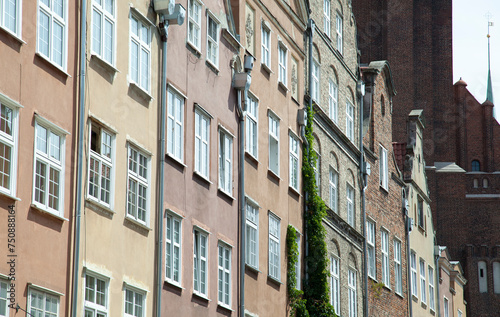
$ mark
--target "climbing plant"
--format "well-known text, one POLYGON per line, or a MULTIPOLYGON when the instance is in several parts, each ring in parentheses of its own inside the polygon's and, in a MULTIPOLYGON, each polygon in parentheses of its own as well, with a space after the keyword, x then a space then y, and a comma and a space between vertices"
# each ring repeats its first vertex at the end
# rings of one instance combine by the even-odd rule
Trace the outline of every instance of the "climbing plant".
POLYGON ((286 241, 287 249, 287 257, 288 261, 287 266, 287 288, 289 300, 290 310, 290 316, 299 317, 307 317, 309 316, 308 312, 306 308, 306 301, 303 297, 303 291, 297 289, 296 280, 297 282, 296 270, 295 268, 297 263, 300 259, 299 258, 299 254, 297 240, 296 242, 297 233, 294 227, 288 224, 286 241))

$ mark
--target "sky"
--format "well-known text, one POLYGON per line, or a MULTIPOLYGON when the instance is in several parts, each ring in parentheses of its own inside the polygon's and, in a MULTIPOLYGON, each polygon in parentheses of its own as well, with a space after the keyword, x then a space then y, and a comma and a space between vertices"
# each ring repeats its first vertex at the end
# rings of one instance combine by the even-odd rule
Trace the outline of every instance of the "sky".
POLYGON ((487 41, 488 27, 488 22, 487 13, 491 14, 490 21, 494 23, 490 28, 491 70, 492 76, 493 96, 497 121, 500 121, 500 0, 453 0, 453 79, 455 84, 461 77, 468 84, 467 88, 481 104, 486 100, 488 61, 487 41))

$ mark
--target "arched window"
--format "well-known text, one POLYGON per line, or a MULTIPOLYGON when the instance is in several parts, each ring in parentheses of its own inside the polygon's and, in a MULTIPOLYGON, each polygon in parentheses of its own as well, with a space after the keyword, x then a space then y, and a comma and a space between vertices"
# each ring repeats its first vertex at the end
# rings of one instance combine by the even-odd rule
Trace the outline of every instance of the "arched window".
POLYGON ((481 170, 480 166, 480 162, 477 160, 473 160, 471 165, 472 165, 471 167, 472 171, 479 171, 481 170))
POLYGON ((479 180, 476 178, 474 178, 473 182, 473 186, 474 188, 478 188, 479 186, 479 180))
POLYGON ((488 182, 489 184, 488 179, 484 178, 483 181, 483 188, 488 188, 488 182))

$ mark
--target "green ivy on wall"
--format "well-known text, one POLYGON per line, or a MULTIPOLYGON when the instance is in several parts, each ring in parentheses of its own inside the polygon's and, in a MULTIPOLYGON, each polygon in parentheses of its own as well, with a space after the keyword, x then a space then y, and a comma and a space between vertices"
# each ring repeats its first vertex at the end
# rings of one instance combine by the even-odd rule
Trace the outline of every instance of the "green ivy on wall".
POLYGON ((306 308, 306 301, 303 297, 303 292, 297 289, 296 286, 297 277, 295 268, 297 263, 300 259, 299 258, 299 254, 297 240, 296 242, 297 233, 294 227, 288 224, 286 241, 287 249, 287 256, 288 260, 287 267, 287 289, 289 298, 290 312, 290 316, 295 317, 308 317, 309 314, 306 308))

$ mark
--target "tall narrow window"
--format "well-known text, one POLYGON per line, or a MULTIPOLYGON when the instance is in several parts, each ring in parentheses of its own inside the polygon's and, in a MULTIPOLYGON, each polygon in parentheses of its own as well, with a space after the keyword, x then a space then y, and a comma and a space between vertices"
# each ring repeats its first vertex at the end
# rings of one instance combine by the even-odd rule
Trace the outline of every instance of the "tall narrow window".
POLYGON ((387 190, 388 190, 388 153, 386 149, 381 145, 380 144, 379 157, 379 182, 381 187, 387 190))
POLYGON ((184 98, 178 93, 172 89, 168 89, 168 106, 167 129, 167 153, 179 161, 183 163, 184 121, 184 98))
POLYGON ((311 96, 314 101, 318 104, 320 103, 320 64, 315 61, 313 61, 312 72, 312 87, 311 96))
POLYGON ((354 141, 354 107, 350 101, 346 101, 346 135, 353 143, 354 141))
POLYGON ((338 173, 331 167, 330 166, 329 179, 329 204, 331 209, 336 213, 338 213, 338 173))
POLYGON ((274 174, 279 176, 279 119, 270 113, 269 116, 269 168, 274 174))
POLYGON ((340 294, 339 271, 339 258, 332 256, 330 259, 330 303, 334 308, 336 315, 340 316, 340 294))
POLYGON ((38 20, 37 43, 37 50, 40 54, 60 68, 66 71, 67 38, 67 0, 46 0, 42 1, 38 1, 38 20))
POLYGON ((381 240, 382 262, 382 281, 386 286, 390 287, 390 274, 389 253, 389 235, 387 231, 383 230, 381 232, 381 240))
POLYGON ((430 265, 428 268, 428 277, 429 301, 429 305, 431 310, 435 310, 435 302, 434 283, 434 271, 432 267, 430 265))
POLYGON ((338 87, 336 83, 332 80, 330 78, 329 83, 329 114, 330 118, 333 122, 337 123, 338 117, 338 87))
POLYGON ((418 226, 423 229, 425 229, 424 216, 424 209, 423 204, 423 200, 419 195, 417 202, 418 223, 418 226))
POLYGON ((420 283, 421 295, 421 299, 422 303, 426 303, 426 268, 425 261, 422 259, 420 259, 420 283))
POLYGON ((348 301, 349 313, 349 317, 357 317, 357 300, 356 277, 356 273, 353 269, 349 269, 348 272, 348 301))
POLYGON ((268 257, 269 263, 268 271, 269 276, 278 281, 280 280, 280 220, 275 216, 269 213, 269 253, 268 257))
POLYGON ((271 39, 271 31, 263 24, 262 23, 261 34, 261 63, 269 68, 270 68, 271 64, 271 49, 270 51, 271 43, 270 45, 271 39))
POLYGON ((336 20, 336 39, 337 49, 341 55, 343 52, 343 20, 341 16, 337 13, 336 20))
POLYGON ((254 268, 254 269, 258 269, 259 242, 258 235, 258 226, 259 222, 258 215, 259 217, 258 208, 247 201, 246 208, 246 236, 245 243, 246 241, 245 250, 246 254, 245 258, 246 260, 246 264, 254 268))
POLYGON ((486 262, 482 261, 479 261, 478 264, 479 290, 480 293, 486 293, 488 292, 487 283, 487 271, 486 262))
POLYGON ((412 295, 418 298, 417 287, 417 273, 416 254, 413 252, 411 252, 410 260, 411 276, 411 291, 412 295))
POLYGON ((18 134, 18 130, 17 126, 18 122, 18 113, 17 109, 9 107, 0 101, 0 191, 9 195, 15 196, 16 190, 16 177, 18 134))
POLYGON ((151 31, 148 25, 140 19, 131 14, 130 19, 130 80, 145 91, 149 93, 150 89, 150 77, 151 49, 150 45, 151 41, 151 31))
POLYGON ((286 88, 287 84, 287 51, 286 47, 282 44, 280 43, 278 46, 279 62, 279 64, 278 81, 281 82, 286 88))
POLYGON ((320 169, 321 157, 319 153, 315 151, 314 151, 316 155, 316 158, 314 166, 313 166, 316 184, 317 188, 318 188, 318 192, 321 192, 320 185, 321 187, 321 176, 320 169))
POLYGON ((201 51, 201 12, 202 4, 197 0, 189 0, 188 9, 188 42, 194 46, 198 51, 201 51))
POLYGON ((246 150, 249 154, 255 158, 258 158, 258 102, 256 98, 252 96, 247 97, 247 102, 246 129, 246 150))
POLYGON ((166 217, 166 238, 165 242, 166 266, 166 280, 173 284, 180 285, 181 281, 181 273, 182 269, 181 262, 182 259, 181 254, 182 226, 181 218, 172 214, 168 213, 166 217))
POLYGON ((93 0, 92 7, 92 52, 111 65, 115 64, 114 52, 115 50, 115 27, 116 23, 115 6, 115 0, 93 0))
POLYGON ((447 298, 445 297, 444 296, 443 303, 443 307, 444 317, 449 317, 449 302, 447 298))
POLYGON ((355 220, 354 199, 354 188, 349 184, 347 184, 346 188, 346 192, 347 212, 347 218, 348 224, 352 226, 353 228, 355 225, 355 220))
POLYGON ((323 4, 324 22, 324 29, 323 29, 326 36, 330 37, 331 33, 331 19, 330 8, 331 4, 330 0, 324 0, 323 4))
POLYGON ((218 250, 218 302, 221 306, 230 307, 231 303, 231 248, 224 244, 219 243, 218 250))
POLYGON ((375 223, 371 221, 367 221, 366 224, 366 239, 367 243, 368 271, 368 276, 372 277, 374 280, 376 277, 376 268, 375 245, 375 223))
POLYGON ((196 229, 194 231, 194 258, 193 262, 194 278, 194 292, 199 295, 203 297, 207 297, 207 270, 208 242, 208 238, 206 234, 196 229))
POLYGON ((210 143, 209 141, 210 137, 210 117, 203 111, 197 108, 195 111, 195 171, 205 178, 209 179, 209 165, 210 143))
POLYGON ((28 311, 31 316, 57 317, 59 316, 59 302, 60 300, 58 296, 54 296, 46 292, 36 289, 29 288, 28 295, 28 311))
POLYGON ((140 151, 130 146, 128 147, 128 183, 127 216, 132 218, 146 225, 148 224, 149 220, 149 175, 149 157, 140 151))
POLYGON ((4 0, 0 2, 0 27, 4 28, 15 35, 20 38, 21 34, 21 0, 4 0))
POLYGON ((124 309, 126 317, 130 316, 137 317, 141 317, 145 315, 145 299, 146 295, 142 292, 138 292, 134 290, 126 288, 125 291, 125 307, 124 309))
POLYGON ((219 132, 219 189, 228 194, 232 196, 232 146, 233 138, 229 133, 222 129, 220 129, 219 132))
POLYGON ((112 181, 114 161, 114 137, 112 134, 96 124, 92 124, 90 134, 90 154, 89 165, 88 188, 88 194, 90 198, 112 209, 112 197, 113 193, 112 189, 113 185, 112 181))
POLYGON ((401 251, 401 242, 395 239, 394 244, 394 262, 395 284, 395 289, 396 293, 401 295, 403 290, 402 282, 402 278, 401 251))
POLYGON ((493 275, 494 293, 496 294, 500 294, 500 262, 493 262, 493 275))
POLYGON ((210 14, 208 14, 207 19, 207 59, 213 66, 218 67, 219 55, 219 22, 210 14))
POLYGON ((64 136, 56 126, 41 125, 38 121, 35 124, 35 169, 33 195, 33 203, 40 208, 51 212, 60 216, 64 213, 63 203, 64 183, 64 136))
POLYGON ((99 277, 87 274, 85 276, 85 316, 89 316, 104 317, 108 316, 108 281, 99 277))
POLYGON ((289 183, 290 187, 291 187, 297 191, 300 189, 298 187, 299 183, 299 143, 298 139, 294 135, 290 134, 289 137, 289 183))
POLYGON ((10 289, 9 284, 10 286, 10 282, 8 279, 4 280, 2 277, 0 280, 0 316, 8 317, 10 308, 9 309, 10 299, 10 295, 9 291, 10 289))

